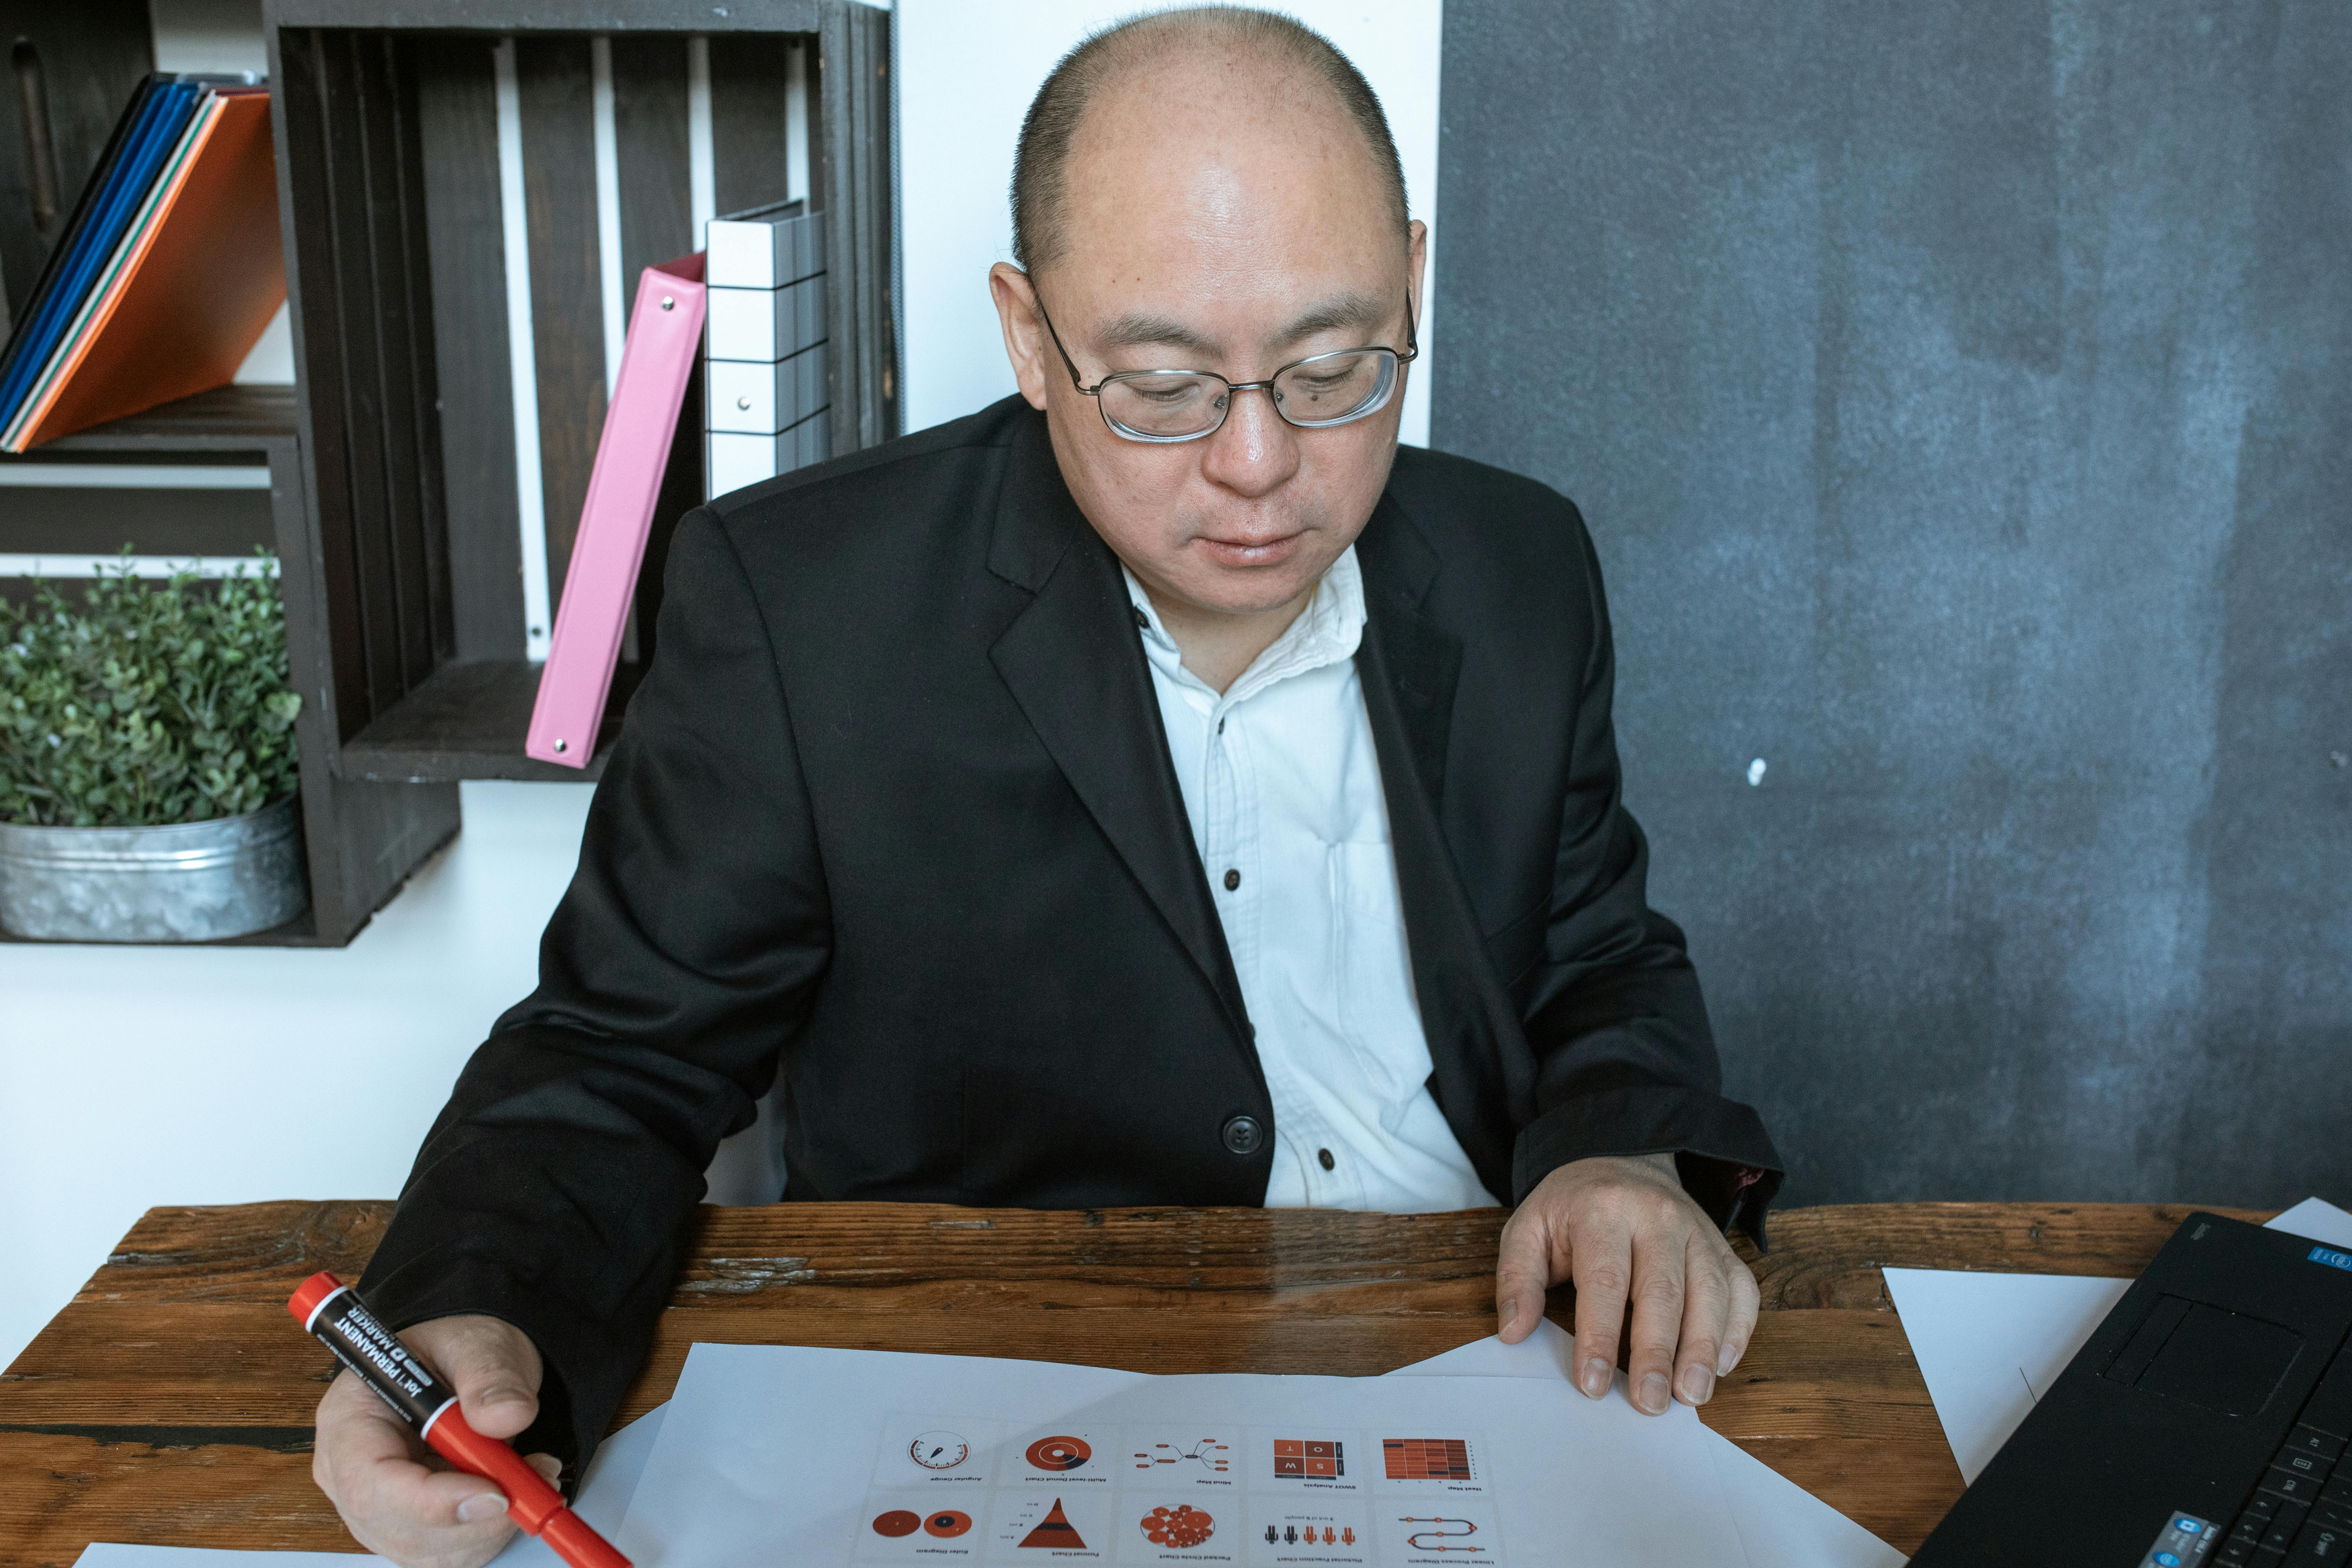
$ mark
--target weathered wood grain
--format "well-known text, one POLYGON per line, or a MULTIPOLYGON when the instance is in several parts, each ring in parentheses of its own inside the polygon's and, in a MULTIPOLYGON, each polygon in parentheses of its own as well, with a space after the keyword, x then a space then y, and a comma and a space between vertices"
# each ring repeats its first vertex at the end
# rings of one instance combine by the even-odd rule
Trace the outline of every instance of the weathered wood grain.
MULTIPOLYGON (((667 1396, 692 1342, 784 1343, 1027 1357, 1150 1372, 1383 1373, 1491 1332, 1493 1263, 1500 1211, 1414 1216, 1259 1210, 985 1211, 918 1205, 783 1205, 700 1211, 670 1310, 618 1418, 631 1419, 667 1396)), ((307 1473, 310 1414, 332 1364, 281 1312, 293 1286, 321 1268, 356 1278, 382 1236, 390 1205, 352 1200, 152 1210, 142 1217, 74 1300, 0 1377, 0 1568, 64 1568, 94 1538, 189 1545, 355 1550, 307 1473)), ((1892 1266, 2136 1275, 2189 1210, 2183 1205, 1911 1205, 1796 1210, 1774 1217, 1770 1255, 1753 1254, 1766 1309, 1748 1355, 1701 1414, 1710 1426, 1905 1551, 1913 1550, 1959 1493, 1962 1484, 1877 1269, 1892 1266)), ((1553 1300, 1555 1320, 1573 1322, 1572 1292, 1553 1300)))

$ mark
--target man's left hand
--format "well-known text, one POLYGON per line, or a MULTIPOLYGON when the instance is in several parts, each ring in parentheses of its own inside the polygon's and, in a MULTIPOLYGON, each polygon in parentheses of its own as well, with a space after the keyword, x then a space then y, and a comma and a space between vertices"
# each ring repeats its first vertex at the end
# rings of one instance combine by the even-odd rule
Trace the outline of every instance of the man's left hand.
POLYGON ((1557 1168, 1530 1193, 1502 1230, 1496 1278, 1496 1305, 1502 1340, 1512 1344, 1523 1340, 1543 1318, 1547 1288, 1566 1279, 1576 1286, 1574 1377, 1582 1393, 1599 1398, 1611 1385, 1628 1303, 1632 1309, 1628 1373, 1632 1402, 1650 1415, 1663 1414, 1673 1397, 1693 1405, 1703 1404, 1745 1353, 1757 1319, 1759 1295, 1752 1274, 1679 1183, 1673 1155, 1588 1157, 1557 1168))

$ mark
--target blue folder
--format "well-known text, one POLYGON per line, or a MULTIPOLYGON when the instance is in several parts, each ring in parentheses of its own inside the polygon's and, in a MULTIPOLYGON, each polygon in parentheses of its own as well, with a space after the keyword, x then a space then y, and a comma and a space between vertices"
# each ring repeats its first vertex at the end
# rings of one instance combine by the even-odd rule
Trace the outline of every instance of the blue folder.
POLYGON ((65 239, 60 264, 43 280, 49 286, 30 300, 0 368, 0 426, 13 418, 126 233, 142 203, 192 120, 205 88, 195 82, 166 79, 143 97, 111 167, 101 167, 97 175, 97 198, 89 207, 89 220, 65 239))

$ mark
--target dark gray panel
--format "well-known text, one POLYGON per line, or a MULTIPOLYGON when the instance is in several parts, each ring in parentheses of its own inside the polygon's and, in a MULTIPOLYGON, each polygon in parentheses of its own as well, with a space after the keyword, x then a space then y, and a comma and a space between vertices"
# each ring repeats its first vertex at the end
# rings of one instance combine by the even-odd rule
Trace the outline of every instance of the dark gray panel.
POLYGON ((520 113, 548 574, 551 611, 559 605, 604 421, 606 401, 602 281, 596 210, 591 52, 586 38, 526 37, 518 41, 516 58, 520 113))
POLYGON ((719 36, 709 42, 713 142, 714 198, 718 214, 737 212, 786 199, 786 70, 789 39, 776 36, 719 36))
POLYGON ((515 449, 492 45, 482 39, 426 37, 408 43, 418 91, 441 448, 443 453, 455 656, 458 659, 523 658, 526 647, 515 464, 515 449))
POLYGON ((1655 840, 1654 900, 1689 927, 1736 1094, 1760 1104, 1792 1167, 1789 1201, 2025 1197, 2275 1203, 2346 1187, 2339 1129, 2352 1114, 2352 770, 2330 760, 2352 750, 2352 269, 2351 11, 2326 0, 2212 8, 2170 0, 1558 4, 1493 0, 1446 9, 1434 442, 1549 480, 1584 507, 1611 580, 1629 800, 1655 840))
MULTIPOLYGON (((686 45, 679 37, 618 37, 611 44, 615 105, 625 298, 633 302, 642 268, 685 255, 692 249, 686 45)), ((621 658, 625 663, 646 663, 651 658, 667 546, 678 519, 703 498, 701 372, 698 363, 688 389, 651 526, 621 658)))
POLYGON ((0 86, 0 320, 11 320, 26 300, 49 249, 61 234, 119 119, 142 79, 152 68, 151 27, 145 0, 80 0, 64 7, 43 0, 0 0, 0 45, 7 47, 5 86, 0 86))

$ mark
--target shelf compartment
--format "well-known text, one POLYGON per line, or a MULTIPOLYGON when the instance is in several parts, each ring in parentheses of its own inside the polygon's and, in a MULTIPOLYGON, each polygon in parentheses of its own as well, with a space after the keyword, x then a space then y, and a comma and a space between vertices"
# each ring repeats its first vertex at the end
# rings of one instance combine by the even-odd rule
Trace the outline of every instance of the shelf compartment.
MULTIPOLYGON (((266 0, 279 177, 308 484, 331 676, 323 691, 339 775, 354 782, 594 776, 528 761, 521 751, 538 669, 526 662, 524 501, 543 512, 549 616, 554 615, 604 412, 605 366, 594 110, 597 72, 611 82, 623 299, 643 266, 695 249, 688 209, 690 62, 707 58, 717 212, 783 199, 787 51, 797 42, 808 59, 810 205, 827 212, 835 451, 845 452, 896 434, 896 349, 892 325, 887 12, 850 0, 759 0, 736 7, 648 0, 625 7, 521 0, 266 0), (510 322, 506 223, 519 139, 530 321, 510 322), (513 354, 528 354, 537 412, 516 395, 513 354), (534 446, 541 480, 533 493, 517 485, 534 446), (509 160, 500 155, 500 91, 508 91, 509 160)), ((698 374, 674 441, 614 686, 620 703, 651 658, 668 533, 702 495, 702 390, 698 374)))
POLYGON ((456 784, 397 785, 343 778, 336 766, 339 743, 320 697, 330 668, 322 584, 306 504, 298 399, 293 387, 230 385, 46 443, 37 453, 0 461, 32 466, 46 461, 259 461, 268 467, 270 527, 279 564, 292 682, 305 700, 297 722, 310 910, 286 926, 215 945, 341 946, 346 944, 423 861, 450 839, 459 826, 456 784))
POLYGON ((588 767, 576 769, 529 759, 521 749, 543 667, 523 660, 477 660, 446 664, 400 702, 394 704, 341 749, 341 768, 345 777, 385 783, 434 782, 487 778, 579 783, 599 777, 618 731, 619 720, 644 667, 628 663, 617 668, 605 717, 588 767))

